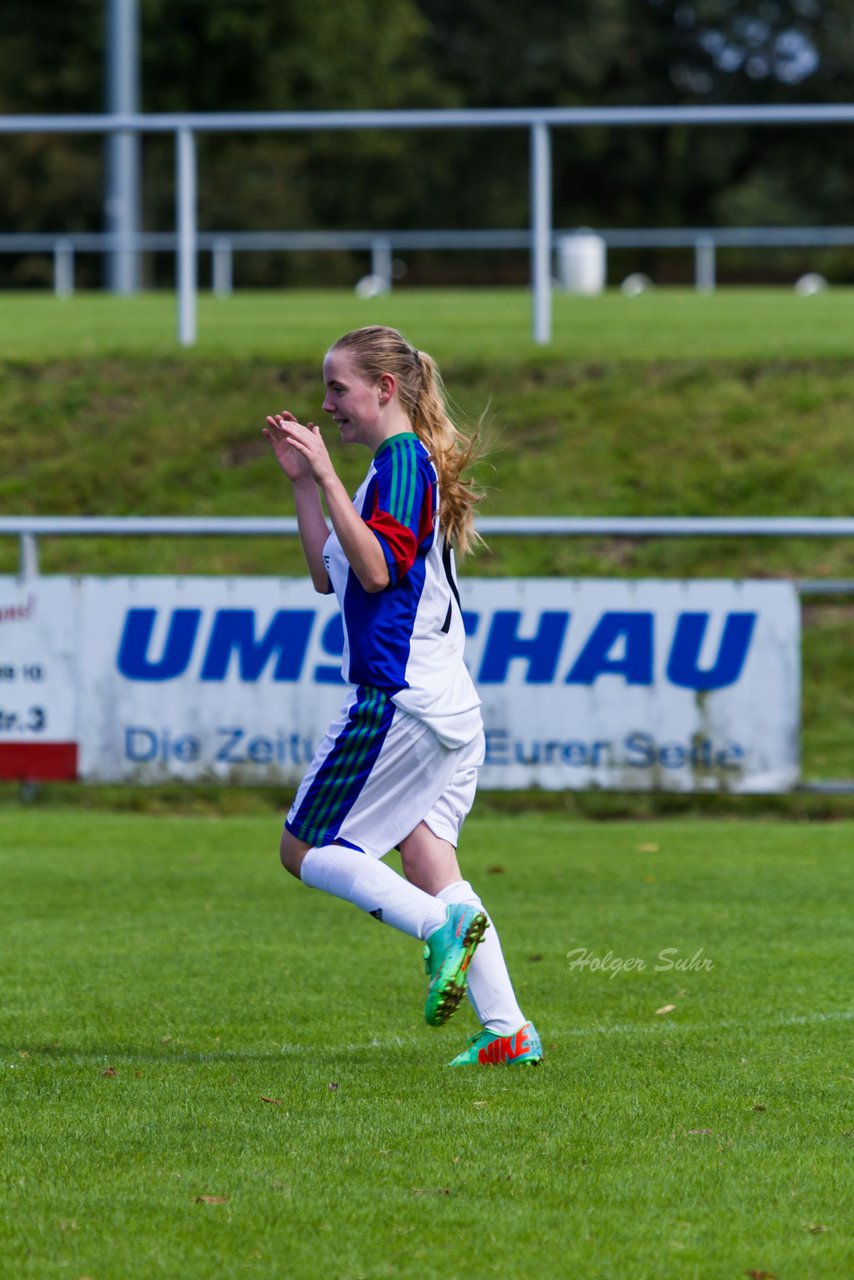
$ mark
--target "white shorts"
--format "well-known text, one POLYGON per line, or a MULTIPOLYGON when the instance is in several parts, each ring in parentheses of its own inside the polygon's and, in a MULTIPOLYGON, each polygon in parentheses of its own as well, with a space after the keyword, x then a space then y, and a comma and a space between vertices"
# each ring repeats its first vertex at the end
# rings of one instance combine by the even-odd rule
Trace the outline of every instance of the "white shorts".
POLYGON ((384 856, 424 821, 437 836, 456 846, 462 824, 474 801, 478 770, 484 759, 483 730, 469 743, 456 749, 444 746, 429 727, 395 705, 388 693, 362 687, 352 690, 339 717, 329 728, 298 790, 284 827, 294 836, 317 848, 335 842, 353 846, 378 859, 384 856))

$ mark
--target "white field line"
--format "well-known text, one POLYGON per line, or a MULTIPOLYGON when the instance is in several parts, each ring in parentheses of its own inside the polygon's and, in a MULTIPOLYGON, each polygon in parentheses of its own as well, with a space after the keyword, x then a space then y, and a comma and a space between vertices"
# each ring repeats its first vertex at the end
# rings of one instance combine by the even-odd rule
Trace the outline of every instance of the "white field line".
POLYGON ((659 1034, 663 1031, 677 1031, 681 1033, 760 1029, 765 1030, 854 1020, 854 1010, 844 1011, 816 1012, 812 1014, 767 1019, 733 1020, 684 1024, 663 1015, 655 1023, 617 1024, 565 1029, 557 1032, 551 1039, 565 1037, 586 1037, 599 1035, 644 1033, 659 1034))
MULTIPOLYGON (((854 1021, 854 1010, 839 1010, 759 1020, 737 1020, 684 1024, 665 1016, 652 1022, 561 1028, 546 1032, 543 1038, 546 1044, 565 1039, 588 1039, 620 1035, 679 1035, 728 1031, 751 1032, 854 1021)), ((153 1062, 166 1062, 171 1057, 178 1061, 190 1059, 197 1062, 252 1059, 278 1055, 300 1057, 324 1052, 315 1045, 283 1044, 279 1049, 257 1050, 224 1049, 215 1051, 194 1050, 184 1046, 173 1053, 155 1054, 120 1050, 111 1054, 71 1052, 70 1056, 77 1059, 104 1062, 134 1062, 144 1057, 153 1062)), ((326 1052, 365 1052, 424 1047, 424 1037, 399 1036, 383 1039, 326 1046, 326 1052)), ((21 1069, 22 1062, 7 1063, 8 1069, 21 1069)))
MULTIPOLYGON (((627 1023, 570 1028, 562 1028, 544 1033, 544 1042, 557 1041, 562 1039, 589 1038, 613 1035, 710 1033, 722 1031, 750 1031, 780 1029, 854 1020, 854 1010, 821 1012, 764 1020, 725 1020, 714 1022, 682 1024, 668 1017, 662 1017, 654 1023, 627 1023)), ((409 1036, 347 1044, 339 1047, 347 1051, 390 1050, 424 1045, 422 1040, 409 1036)), ((279 1052, 284 1055, 299 1055, 317 1052, 317 1046, 284 1044, 279 1052)))

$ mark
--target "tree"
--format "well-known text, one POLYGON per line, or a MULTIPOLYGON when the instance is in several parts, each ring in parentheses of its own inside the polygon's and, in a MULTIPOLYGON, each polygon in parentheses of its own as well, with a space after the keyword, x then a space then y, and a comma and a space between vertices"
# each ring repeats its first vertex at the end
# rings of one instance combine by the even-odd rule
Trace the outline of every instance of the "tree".
MULTIPOLYGON (((844 101, 854 72, 854 27, 851 0, 550 0, 496 6, 493 0, 340 0, 335 6, 281 0, 142 0, 142 100, 144 111, 303 110, 451 106, 618 105, 844 101)), ((199 143, 200 223, 210 229, 292 228, 519 227, 529 222, 528 141, 523 131, 465 131, 206 136, 199 143)), ((556 131, 554 135, 555 224, 605 226, 848 221, 854 168, 847 130, 677 129, 556 131)), ((10 0, 0 9, 0 110, 7 112, 88 112, 102 109, 104 0, 40 0, 39 6, 10 0)), ((4 138, 0 150, 0 213, 6 226, 34 230, 101 228, 102 142, 92 138, 4 138)), ((172 139, 147 138, 144 144, 145 226, 169 229, 175 220, 172 139)), ((287 264, 248 254, 239 267, 245 281, 283 283, 320 270, 318 259, 287 264)), ((17 262, 12 277, 24 283, 47 265, 17 262)), ((323 265, 329 277, 357 269, 340 255, 323 265)))

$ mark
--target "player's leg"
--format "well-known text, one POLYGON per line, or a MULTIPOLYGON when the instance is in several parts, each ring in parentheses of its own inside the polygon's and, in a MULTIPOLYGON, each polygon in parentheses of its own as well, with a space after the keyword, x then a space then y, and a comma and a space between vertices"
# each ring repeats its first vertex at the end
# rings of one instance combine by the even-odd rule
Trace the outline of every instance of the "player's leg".
POLYGON ((378 919, 426 942, 434 965, 424 1016, 431 1025, 440 1025, 456 1010, 465 992, 465 971, 486 926, 485 916, 466 904, 446 902, 402 877, 380 860, 402 838, 447 784, 455 769, 454 753, 442 748, 430 730, 393 706, 390 700, 375 690, 358 689, 350 696, 339 720, 331 727, 300 787, 289 814, 280 849, 283 865, 304 883, 349 901, 378 919))
POLYGON ((448 903, 408 882, 385 863, 359 850, 335 843, 317 847, 300 840, 285 829, 280 846, 281 860, 286 869, 307 885, 348 901, 377 919, 422 941, 445 924, 448 903))
MULTIPOLYGON (((542 1048, 538 1034, 519 1006, 494 923, 487 917, 490 926, 473 956, 467 973, 469 998, 483 1030, 451 1065, 484 1064, 536 1063, 542 1059, 542 1048)), ((404 873, 415 884, 450 904, 463 905, 485 914, 485 909, 476 892, 462 876, 456 854, 456 844, 462 823, 473 802, 481 756, 475 743, 461 762, 453 780, 422 823, 400 844, 404 873)))
MULTIPOLYGON (((467 973, 468 997, 483 1029, 450 1065, 497 1065, 536 1064, 542 1060, 542 1046, 538 1034, 519 1006, 505 960, 497 931, 491 918, 487 915, 488 927, 482 941, 473 954, 467 973)), ((436 836, 423 822, 401 845, 404 873, 417 885, 436 886, 452 872, 450 868, 456 864, 456 852, 452 845, 436 836)), ((444 887, 435 889, 437 898, 450 904, 466 906, 477 912, 486 914, 482 902, 470 883, 462 879, 457 865, 457 873, 444 887)))
POLYGON ((430 979, 424 1010, 425 1019, 429 1025, 442 1025, 450 1018, 462 1002, 466 989, 466 972, 487 926, 486 915, 473 905, 429 894, 395 872, 385 863, 351 847, 335 844, 322 847, 308 847, 285 831, 281 847, 282 863, 309 887, 319 889, 350 902, 377 919, 425 942, 426 971, 430 979))
MULTIPOLYGON (((489 916, 490 927, 473 960, 468 973, 468 994, 478 1019, 485 1028, 499 1035, 511 1035, 524 1024, 525 1019, 518 1004, 494 924, 489 916)), ((481 911, 486 910, 470 883, 463 879, 453 845, 435 834, 423 821, 400 845, 404 874, 412 883, 448 903, 463 903, 481 911)))
MULTIPOLYGON (((452 1066, 475 1065, 535 1065, 542 1061, 543 1053, 541 1041, 534 1025, 527 1019, 519 1006, 501 947, 499 936, 492 920, 488 915, 489 925, 484 941, 473 958, 468 977, 468 995, 475 1013, 483 1027, 483 1031, 471 1038, 466 1048, 451 1062, 452 1066)), ((477 893, 467 881, 458 881, 440 892, 437 896, 448 903, 465 904, 476 911, 484 909, 477 893)))

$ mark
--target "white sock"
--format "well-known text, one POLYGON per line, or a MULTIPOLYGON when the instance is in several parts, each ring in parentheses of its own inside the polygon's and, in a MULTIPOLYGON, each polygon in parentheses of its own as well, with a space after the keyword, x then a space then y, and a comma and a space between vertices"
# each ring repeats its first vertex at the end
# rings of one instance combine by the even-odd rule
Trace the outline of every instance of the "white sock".
POLYGON ((358 850, 338 844, 309 849, 301 865, 300 878, 304 884, 349 901, 383 922, 422 940, 444 923, 447 916, 447 903, 420 890, 384 863, 358 850))
MULTIPOLYGON (((526 1020, 518 1004, 503 955, 497 932, 490 918, 490 925, 475 952, 467 972, 469 998, 479 1020, 487 1031, 500 1035, 512 1035, 524 1025, 526 1020)), ((441 890, 437 896, 447 903, 463 903, 484 911, 480 898, 467 881, 459 881, 441 890)))

